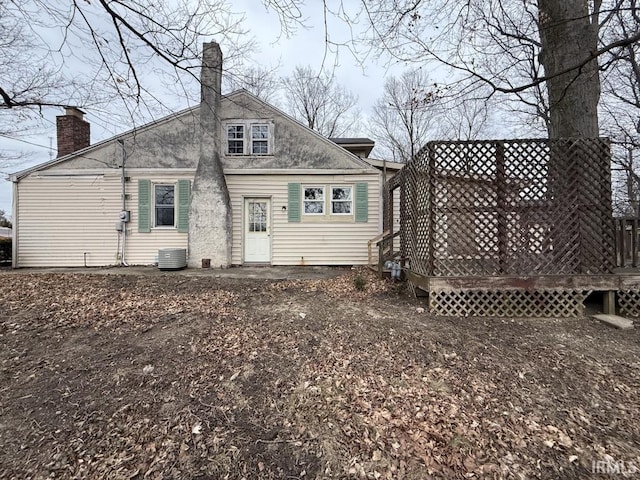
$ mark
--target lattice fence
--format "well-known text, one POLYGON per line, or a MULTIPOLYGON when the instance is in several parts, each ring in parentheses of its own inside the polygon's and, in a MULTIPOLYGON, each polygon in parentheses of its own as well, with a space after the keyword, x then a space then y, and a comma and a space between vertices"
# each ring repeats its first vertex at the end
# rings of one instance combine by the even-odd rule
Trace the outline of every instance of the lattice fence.
POLYGON ((620 309, 620 314, 629 317, 640 318, 640 291, 634 290, 619 290, 617 293, 617 297, 620 309))
MULTIPOLYGON (((428 143, 404 168, 399 182, 401 201, 401 251, 411 271, 429 277, 467 277, 596 274, 611 273, 615 265, 615 235, 611 206, 610 155, 608 141, 602 139, 552 140, 522 140, 438 142, 428 143)), ((461 312, 475 301, 469 293, 465 308, 459 300, 436 301, 431 305, 438 305, 461 312)), ((521 305, 527 303, 522 296, 521 305)))
POLYGON ((591 292, 578 290, 547 290, 531 291, 515 289, 508 290, 484 290, 434 291, 429 295, 429 311, 435 315, 442 316, 461 316, 465 317, 474 316, 499 317, 545 317, 570 318, 584 315, 584 301, 591 292))
POLYGON ((615 243, 611 204, 609 153, 607 141, 597 140, 544 140, 457 142, 431 142, 403 169, 401 207, 402 239, 403 255, 410 259, 410 268, 418 273, 431 276, 464 276, 607 273, 615 267, 615 243))

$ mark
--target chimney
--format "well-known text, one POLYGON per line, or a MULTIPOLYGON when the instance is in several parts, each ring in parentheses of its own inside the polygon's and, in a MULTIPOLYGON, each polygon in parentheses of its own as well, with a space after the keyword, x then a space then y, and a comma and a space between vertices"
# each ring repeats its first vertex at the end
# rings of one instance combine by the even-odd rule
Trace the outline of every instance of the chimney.
POLYGON ((87 147, 90 145, 90 124, 83 119, 84 112, 75 107, 69 107, 65 108, 65 115, 56 116, 58 157, 64 156, 87 147))
POLYGON ((189 267, 195 268, 207 265, 214 267, 229 267, 231 262, 232 224, 230 199, 220 155, 220 141, 221 123, 220 116, 222 65, 222 53, 218 44, 213 42, 203 44, 203 62, 201 72, 200 137, 200 154, 192 189, 189 216, 189 267))

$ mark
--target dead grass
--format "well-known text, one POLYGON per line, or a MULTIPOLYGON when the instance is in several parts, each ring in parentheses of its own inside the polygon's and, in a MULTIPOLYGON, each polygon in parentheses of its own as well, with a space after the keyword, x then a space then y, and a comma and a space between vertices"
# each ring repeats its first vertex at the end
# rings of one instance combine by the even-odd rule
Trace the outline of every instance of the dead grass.
POLYGON ((0 478, 113 478, 118 479, 217 478, 375 478, 587 478, 592 476, 593 461, 610 460, 640 467, 640 337, 637 331, 619 332, 589 320, 434 319, 418 311, 419 301, 398 294, 401 287, 357 270, 332 280, 276 282, 166 276, 147 277, 58 274, 1 274, 0 365, 0 478), (367 274, 365 288, 358 291, 353 278, 367 274))

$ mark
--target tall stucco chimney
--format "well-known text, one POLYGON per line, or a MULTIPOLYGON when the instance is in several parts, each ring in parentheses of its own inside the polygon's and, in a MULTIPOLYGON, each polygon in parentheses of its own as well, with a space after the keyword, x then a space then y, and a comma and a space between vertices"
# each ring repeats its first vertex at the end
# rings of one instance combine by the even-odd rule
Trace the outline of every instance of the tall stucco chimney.
POLYGON ((65 115, 56 116, 57 140, 57 157, 61 157, 90 146, 90 124, 83 119, 84 112, 75 107, 67 107, 65 110, 65 115))
POLYGON ((221 123, 220 118, 222 63, 222 53, 218 43, 212 42, 203 44, 203 60, 201 72, 200 137, 200 154, 192 189, 189 219, 189 236, 188 240, 189 254, 189 267, 197 268, 209 263, 213 267, 228 267, 231 263, 232 227, 231 205, 220 156, 220 139, 221 123))

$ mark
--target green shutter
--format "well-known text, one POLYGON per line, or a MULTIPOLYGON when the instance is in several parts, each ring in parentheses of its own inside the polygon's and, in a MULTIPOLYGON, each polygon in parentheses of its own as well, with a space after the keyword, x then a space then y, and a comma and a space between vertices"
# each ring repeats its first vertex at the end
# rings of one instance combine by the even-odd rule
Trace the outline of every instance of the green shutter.
POLYGON ((355 222, 368 222, 368 183, 357 183, 355 186, 355 222))
POLYGON ((151 181, 142 179, 138 181, 138 232, 151 232, 151 181))
POLYGON ((178 193, 177 197, 178 201, 177 209, 178 215, 177 226, 178 232, 184 233, 188 233, 188 219, 190 199, 190 180, 178 180, 178 193))
POLYGON ((300 183, 288 183, 288 222, 300 222, 301 212, 301 205, 300 192, 301 188, 300 183))

